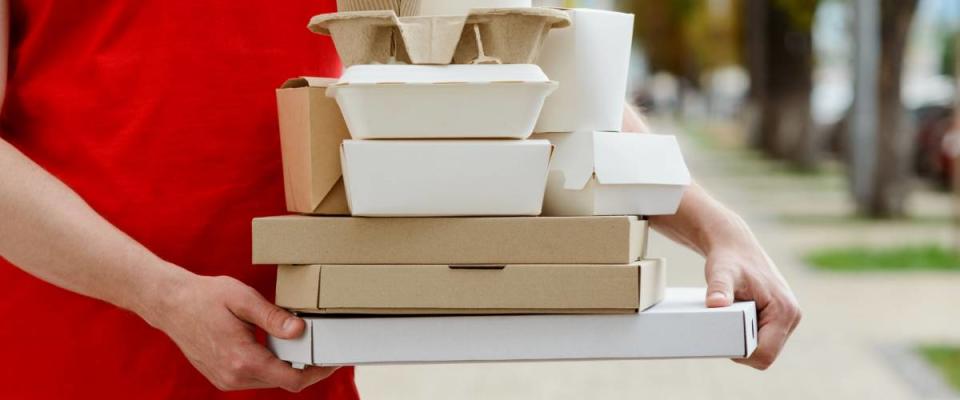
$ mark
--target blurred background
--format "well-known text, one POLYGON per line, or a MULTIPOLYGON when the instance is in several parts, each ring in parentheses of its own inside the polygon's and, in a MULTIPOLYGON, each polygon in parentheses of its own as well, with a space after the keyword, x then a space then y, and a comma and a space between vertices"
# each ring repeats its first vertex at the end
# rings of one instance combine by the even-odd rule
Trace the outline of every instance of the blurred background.
MULTIPOLYGON (((711 398, 716 399, 819 398, 938 399, 960 398, 960 233, 956 191, 960 191, 960 138, 955 137, 960 36, 960 0, 743 0, 547 1, 543 5, 610 9, 634 13, 636 22, 629 98, 641 107, 656 132, 678 135, 694 178, 749 222, 794 289, 804 311, 804 320, 772 369, 760 373, 726 360, 671 360, 360 367, 356 373, 361 392, 366 398, 489 398, 544 399, 711 398)), ((650 254, 669 259, 669 286, 704 286, 703 258, 656 235, 651 241, 650 254)))

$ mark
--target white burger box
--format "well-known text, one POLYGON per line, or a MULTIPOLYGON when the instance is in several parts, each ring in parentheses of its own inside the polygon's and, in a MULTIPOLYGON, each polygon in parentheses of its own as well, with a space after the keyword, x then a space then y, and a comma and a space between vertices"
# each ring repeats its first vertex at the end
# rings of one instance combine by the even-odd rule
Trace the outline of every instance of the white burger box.
POLYGON ((675 137, 671 135, 666 135, 608 132, 576 132, 568 133, 534 134, 535 138, 549 140, 556 146, 544 201, 543 215, 557 216, 574 215, 668 215, 676 212, 685 189, 692 181, 675 137))
POLYGON ((534 216, 540 214, 553 145, 544 140, 344 140, 341 149, 342 169, 349 209, 354 216, 386 217, 403 216, 534 216))
POLYGON ((626 265, 540 264, 433 265, 282 265, 278 267, 275 304, 286 309, 315 314, 409 314, 430 315, 485 314, 593 314, 632 313, 649 308, 661 300, 665 291, 666 263, 664 259, 650 259, 626 265))
POLYGON ((561 87, 545 102, 535 132, 615 131, 621 130, 624 104, 626 95, 634 15, 607 11, 583 9, 567 10, 571 19, 571 27, 551 32, 544 42, 537 63, 550 78, 559 82, 561 87))
POLYGON ((454 65, 434 66, 412 65, 359 65, 348 68, 338 83, 327 88, 327 95, 335 98, 341 109, 350 133, 354 139, 501 138, 527 138, 532 132, 545 98, 558 87, 557 83, 550 81, 540 68, 531 64, 514 64, 510 65, 454 65))
POLYGON ((700 358, 705 357, 746 358, 754 351, 757 341, 756 309, 753 302, 738 302, 724 308, 705 308, 705 290, 701 288, 667 288, 664 300, 646 311, 634 314, 594 315, 530 315, 371 317, 306 317, 307 326, 301 338, 290 340, 268 337, 268 345, 277 356, 299 368, 308 365, 334 366, 348 365, 505 361, 700 358))

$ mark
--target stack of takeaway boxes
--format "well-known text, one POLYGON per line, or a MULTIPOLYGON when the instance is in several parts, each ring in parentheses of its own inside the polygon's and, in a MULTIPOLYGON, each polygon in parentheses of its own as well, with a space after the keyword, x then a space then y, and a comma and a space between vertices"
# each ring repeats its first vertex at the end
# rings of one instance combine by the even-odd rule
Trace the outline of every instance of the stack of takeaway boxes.
POLYGON ((349 11, 315 16, 308 27, 316 33, 331 35, 346 69, 340 79, 302 77, 289 80, 277 91, 287 208, 297 214, 253 219, 253 263, 278 265, 276 304, 304 316, 308 327, 300 339, 268 338, 272 351, 295 366, 515 360, 695 357, 747 357, 755 346, 755 311, 750 301, 719 309, 704 309, 702 289, 665 289, 665 259, 646 258, 647 216, 674 213, 690 179, 675 138, 663 135, 620 133, 633 19, 632 15, 601 11, 524 7, 463 10, 464 15, 420 15, 419 9, 387 2, 394 9, 349 11))

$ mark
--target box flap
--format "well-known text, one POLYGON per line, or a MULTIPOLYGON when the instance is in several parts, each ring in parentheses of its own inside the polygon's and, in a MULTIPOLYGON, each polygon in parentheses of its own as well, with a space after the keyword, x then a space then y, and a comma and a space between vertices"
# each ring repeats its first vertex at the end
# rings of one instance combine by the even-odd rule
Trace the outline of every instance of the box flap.
POLYGON ((317 307, 322 267, 317 265, 303 266, 278 265, 275 295, 275 304, 286 309, 308 309, 317 307))
POLYGON ((675 137, 671 135, 598 132, 593 134, 594 142, 594 156, 595 172, 598 182, 602 184, 647 184, 670 185, 688 185, 691 179, 675 137))

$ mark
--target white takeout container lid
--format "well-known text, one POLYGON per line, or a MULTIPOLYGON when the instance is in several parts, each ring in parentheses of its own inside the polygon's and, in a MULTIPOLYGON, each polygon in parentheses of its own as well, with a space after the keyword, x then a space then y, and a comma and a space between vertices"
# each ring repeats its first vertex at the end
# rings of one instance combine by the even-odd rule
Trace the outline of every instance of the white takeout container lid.
POLYGON ((347 68, 337 84, 330 87, 364 84, 433 84, 472 83, 552 83, 540 67, 533 64, 475 65, 456 65, 357 65, 347 68))

